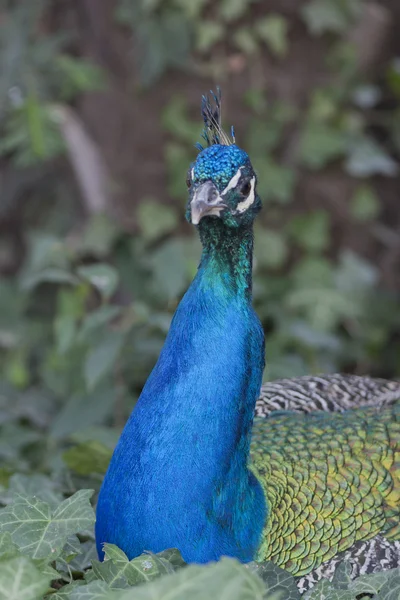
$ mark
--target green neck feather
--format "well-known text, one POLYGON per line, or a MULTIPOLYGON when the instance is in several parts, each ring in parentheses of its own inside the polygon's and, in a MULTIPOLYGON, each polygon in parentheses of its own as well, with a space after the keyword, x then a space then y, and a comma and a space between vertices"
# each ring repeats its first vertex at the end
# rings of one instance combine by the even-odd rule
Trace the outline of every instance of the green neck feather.
POLYGON ((227 227, 222 220, 206 216, 200 223, 199 228, 200 236, 203 247, 203 251, 199 270, 208 284, 213 282, 222 284, 224 288, 238 296, 242 296, 251 301, 252 287, 253 225, 234 227, 227 227))

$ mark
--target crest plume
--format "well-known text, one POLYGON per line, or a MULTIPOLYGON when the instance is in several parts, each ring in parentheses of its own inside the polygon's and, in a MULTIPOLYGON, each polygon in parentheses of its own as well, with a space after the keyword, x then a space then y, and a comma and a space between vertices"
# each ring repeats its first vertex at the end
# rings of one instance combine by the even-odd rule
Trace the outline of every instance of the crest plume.
MULTIPOLYGON (((205 126, 203 130, 202 137, 205 141, 207 146, 211 146, 216 144, 225 145, 231 145, 235 143, 235 135, 233 126, 231 129, 231 140, 223 129, 221 123, 221 89, 217 86, 215 94, 211 89, 210 91, 211 97, 204 95, 202 97, 201 111, 205 126)), ((203 145, 197 142, 196 146, 200 151, 204 149, 203 145)))

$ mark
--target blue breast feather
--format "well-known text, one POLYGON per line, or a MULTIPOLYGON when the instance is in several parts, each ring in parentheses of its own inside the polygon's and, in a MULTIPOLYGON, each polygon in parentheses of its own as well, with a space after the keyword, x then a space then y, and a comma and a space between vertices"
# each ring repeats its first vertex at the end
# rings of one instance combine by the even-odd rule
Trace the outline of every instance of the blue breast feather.
POLYGON ((131 559, 146 550, 156 552, 173 547, 179 548, 186 561, 200 563, 219 558, 223 555, 234 556, 245 562, 253 559, 266 517, 266 504, 260 485, 246 467, 255 400, 260 390, 264 359, 264 337, 258 318, 252 309, 250 300, 234 292, 220 280, 206 281, 205 271, 201 268, 177 309, 165 345, 118 443, 100 493, 97 511, 96 537, 100 557, 103 542, 118 544, 131 559))

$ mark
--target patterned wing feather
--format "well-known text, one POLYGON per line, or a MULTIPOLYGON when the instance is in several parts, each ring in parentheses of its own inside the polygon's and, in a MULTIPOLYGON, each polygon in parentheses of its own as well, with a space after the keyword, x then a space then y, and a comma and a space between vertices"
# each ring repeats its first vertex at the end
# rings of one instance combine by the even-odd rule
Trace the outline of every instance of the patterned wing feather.
POLYGON ((255 416, 260 417, 267 416, 274 411, 281 410, 301 412, 325 411, 338 412, 358 407, 371 406, 380 406, 400 400, 400 381, 393 381, 353 375, 337 374, 332 375, 306 376, 290 379, 283 379, 265 383, 261 389, 260 397, 256 403, 255 416))
POLYGON ((392 406, 363 408, 342 413, 283 414, 255 420, 252 445, 252 468, 264 488, 269 508, 269 514, 258 554, 259 561, 269 559, 300 577, 318 568, 321 564, 353 546, 357 542, 371 539, 381 533, 389 540, 400 540, 400 403, 392 406))

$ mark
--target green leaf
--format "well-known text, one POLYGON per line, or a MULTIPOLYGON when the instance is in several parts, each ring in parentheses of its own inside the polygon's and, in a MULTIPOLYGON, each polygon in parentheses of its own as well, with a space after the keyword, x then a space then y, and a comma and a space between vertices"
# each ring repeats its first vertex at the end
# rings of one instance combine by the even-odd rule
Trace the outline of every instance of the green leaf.
POLYGON ((76 572, 83 574, 92 564, 93 560, 96 560, 98 556, 95 541, 89 540, 80 545, 81 552, 69 563, 70 570, 75 573, 76 572))
POLYGON ((359 0, 353 0, 349 2, 341 0, 310 0, 301 10, 302 15, 311 33, 319 35, 327 31, 338 33, 344 33, 361 13, 363 3, 359 0))
POLYGON ((342 561, 336 568, 333 577, 331 581, 332 585, 337 589, 343 589, 348 590, 350 583, 351 585, 352 566, 349 561, 342 561))
POLYGON ((0 141, 0 155, 13 153, 13 162, 20 167, 27 167, 44 161, 53 158, 63 152, 64 147, 60 133, 52 115, 52 106, 45 102, 39 100, 30 92, 22 104, 10 111, 6 120, 2 137, 0 141))
POLYGON ((20 554, 17 546, 13 543, 11 534, 8 532, 0 533, 0 561, 8 560, 9 559, 14 558, 20 554))
POLYGON ((273 563, 269 561, 261 563, 253 562, 246 565, 248 569, 262 579, 268 592, 268 597, 275 598, 281 598, 287 600, 300 600, 301 596, 298 590, 295 579, 291 574, 273 563))
POLYGON ((119 592, 113 592, 107 584, 103 581, 94 581, 86 585, 77 586, 70 590, 68 597, 67 595, 68 600, 120 600, 121 596, 119 592))
POLYGON ((326 579, 322 579, 309 591, 301 597, 305 600, 355 600, 354 595, 350 592, 346 590, 336 590, 332 583, 326 579))
POLYGON ((153 241, 174 230, 178 224, 178 218, 176 212, 172 207, 150 200, 143 200, 140 205, 137 212, 138 222, 143 236, 146 241, 153 241))
POLYGON ((93 564, 93 570, 98 579, 103 579, 112 588, 122 588, 148 582, 165 574, 172 573, 174 570, 173 566, 166 560, 154 554, 144 554, 130 561, 124 553, 117 546, 110 544, 104 544, 105 556, 105 561, 101 563, 96 560, 93 564))
POLYGON ((287 227, 287 231, 300 246, 306 250, 320 252, 326 249, 330 243, 330 219, 329 215, 326 211, 320 210, 304 214, 302 214, 292 218, 287 227))
POLYGON ((90 394, 77 394, 73 396, 65 403, 50 427, 50 435, 54 438, 58 439, 67 437, 94 425, 103 423, 112 411, 115 397, 115 390, 108 386, 104 386, 90 394))
MULTIPOLYGON (((82 581, 75 581, 72 583, 62 587, 50 595, 48 596, 48 600, 70 600, 72 596, 72 592, 77 589, 75 588, 82 587, 82 588, 86 587, 82 581)), ((87 599, 88 600, 88 596, 87 599)))
POLYGON ((267 17, 265 17, 257 21, 255 26, 255 30, 258 35, 268 46, 272 53, 281 58, 287 54, 288 48, 288 40, 287 36, 288 30, 288 22, 282 15, 276 14, 271 14, 267 17))
POLYGON ((334 280, 337 288, 347 292, 352 295, 356 292, 367 292, 373 288, 379 281, 379 270, 375 266, 348 249, 340 254, 338 267, 335 274, 334 280))
POLYGON ((344 155, 347 148, 347 139, 342 131, 322 123, 309 122, 303 132, 300 142, 300 155, 304 164, 308 167, 316 170, 320 169, 332 161, 344 155))
POLYGON ((69 468, 80 475, 88 475, 95 473, 105 474, 113 452, 107 447, 100 443, 95 441, 89 441, 73 447, 63 453, 63 460, 69 468))
POLYGON ((220 600, 225 598, 231 600, 264 600, 266 596, 265 586, 261 579, 252 573, 242 564, 235 560, 228 558, 223 558, 219 562, 201 566, 191 565, 172 574, 135 588, 134 593, 130 590, 124 590, 117 596, 118 600, 154 600, 189 600, 220 600))
POLYGON ((288 256, 288 246, 284 234, 275 230, 258 227, 257 226, 256 233, 255 256, 258 266, 274 269, 281 268, 285 262, 288 256))
POLYGON ((183 559, 181 553, 176 549, 169 549, 164 551, 157 554, 158 557, 167 561, 172 565, 175 570, 183 567, 187 565, 183 559))
POLYGON ((88 281, 99 290, 104 299, 108 299, 113 295, 117 288, 119 281, 119 275, 115 268, 108 264, 104 263, 99 263, 91 265, 82 266, 77 269, 77 272, 79 276, 88 281))
POLYGON ((268 201, 270 200, 282 204, 287 204, 291 201, 294 187, 296 180, 296 174, 294 170, 277 163, 270 157, 265 157, 261 160, 256 158, 253 162, 255 168, 259 173, 259 181, 258 186, 260 195, 268 201))
POLYGON ((393 94, 398 98, 400 98, 400 62, 399 58, 393 60, 388 70, 387 75, 387 80, 390 88, 393 94))
POLYGON ((190 53, 191 37, 191 27, 185 14, 178 10, 161 11, 156 17, 148 16, 133 20, 133 27, 135 34, 135 53, 142 82, 146 86, 152 83, 169 67, 180 67, 184 66, 190 53))
MULTIPOLYGON (((193 155, 188 151, 187 147, 180 143, 172 142, 167 142, 164 146, 165 161, 166 161, 168 177, 168 193, 174 198, 182 200, 187 198, 187 191, 185 183, 185 179, 181 174, 186 172, 188 165, 193 159, 193 155)), ((200 131, 198 131, 198 135, 200 135, 200 131)))
POLYGON ((77 58, 71 55, 62 54, 55 57, 55 63, 61 82, 61 94, 64 99, 69 100, 73 99, 76 95, 90 91, 97 91, 105 88, 105 77, 103 72, 98 66, 87 61, 81 58, 77 58))
POLYGON ((379 198, 372 187, 368 185, 363 185, 358 187, 350 201, 350 212, 354 218, 362 222, 367 221, 371 221, 377 218, 380 212, 380 203, 379 198))
POLYGON ((223 38, 224 32, 224 28, 222 24, 212 20, 202 20, 197 23, 196 28, 196 49, 200 52, 206 52, 211 49, 214 44, 218 42, 223 38))
POLYGON ((0 600, 40 600, 47 590, 49 586, 50 581, 49 577, 40 572, 36 567, 32 561, 25 557, 17 557, 6 561, 0 562, 0 600))
POLYGON ((391 157, 387 153, 376 141, 371 138, 363 137, 353 143, 349 151, 345 166, 348 173, 354 177, 366 178, 375 175, 382 175, 390 177, 395 177, 399 170, 398 163, 391 157))
POLYGON ((76 325, 76 320, 73 316, 69 315, 60 315, 56 317, 54 323, 54 327, 57 345, 57 353, 63 354, 70 350, 74 342, 77 328, 76 325))
POLYGON ((90 335, 107 325, 111 321, 121 314, 122 309, 120 306, 112 305, 105 305, 86 315, 84 318, 79 331, 78 336, 79 341, 86 341, 90 335))
POLYGON ((117 225, 109 216, 99 213, 91 217, 84 229, 78 250, 82 254, 88 254, 99 259, 104 259, 109 255, 115 243, 122 233, 117 225))
POLYGON ((175 238, 166 242, 151 255, 148 260, 149 265, 152 270, 152 276, 151 288, 155 296, 170 300, 176 299, 186 288, 188 281, 188 276, 185 250, 186 248, 185 241, 179 238, 175 238))
POLYGON ((79 281, 73 274, 63 270, 50 267, 41 271, 24 276, 21 280, 21 288, 25 291, 30 291, 42 283, 64 284, 75 285, 79 283, 79 281))
POLYGON ((16 496, 29 497, 35 496, 47 503, 52 507, 56 507, 63 500, 61 493, 57 489, 57 484, 48 477, 38 473, 30 475, 20 474, 16 474, 11 477, 9 483, 9 492, 12 498, 16 496))
MULTIPOLYGON (((388 585, 390 589, 390 584, 393 578, 396 582, 400 576, 400 569, 398 568, 389 570, 360 576, 351 582, 349 586, 349 590, 353 595, 355 597, 361 597, 364 595, 370 595, 374 597, 387 585, 388 585)), ((381 600, 380 593, 377 599, 381 600)))
POLYGON ((18 546, 21 552, 35 558, 55 558, 59 555, 69 536, 93 526, 94 520, 94 513, 89 501, 93 492, 89 490, 80 490, 72 496, 64 501, 52 512, 48 504, 35 497, 29 498, 18 497, 8 506, 0 511, 0 532, 11 532, 13 542, 18 546))
MULTIPOLYGON (((162 115, 162 127, 176 139, 191 145, 193 144, 193 140, 200 136, 201 132, 201 127, 197 121, 191 120, 187 103, 183 97, 178 95, 173 95, 163 110, 162 115)), ((184 158, 188 156, 185 149, 183 154, 184 158)), ((168 144, 166 150, 166 157, 168 160, 168 144)), ((187 168, 187 163, 183 170, 183 174, 187 168)), ((173 153, 176 151, 170 149, 169 152, 173 153)), ((192 160, 189 156, 189 162, 192 160)), ((182 179, 182 171, 181 173, 181 181, 182 179)))
POLYGON ((232 39, 237 48, 247 55, 250 56, 254 55, 258 49, 258 44, 256 39, 252 31, 249 27, 242 27, 235 31, 232 37, 232 39))
POLYGON ((251 0, 221 0, 218 5, 218 13, 222 19, 228 22, 235 20, 239 18, 243 15, 250 4, 251 0))
POLYGON ((86 384, 88 391, 93 391, 98 383, 115 368, 117 361, 125 340, 125 334, 113 331, 108 333, 99 344, 89 351, 84 364, 84 375, 86 384))

